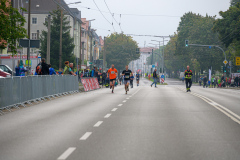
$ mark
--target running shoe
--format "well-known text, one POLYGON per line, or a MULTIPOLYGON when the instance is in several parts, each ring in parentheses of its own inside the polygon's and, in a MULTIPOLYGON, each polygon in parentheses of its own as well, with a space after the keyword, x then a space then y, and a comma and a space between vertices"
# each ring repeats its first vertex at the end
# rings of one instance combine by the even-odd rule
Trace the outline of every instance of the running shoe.
POLYGON ((113 89, 112 92, 113 93, 114 93, 113 89))

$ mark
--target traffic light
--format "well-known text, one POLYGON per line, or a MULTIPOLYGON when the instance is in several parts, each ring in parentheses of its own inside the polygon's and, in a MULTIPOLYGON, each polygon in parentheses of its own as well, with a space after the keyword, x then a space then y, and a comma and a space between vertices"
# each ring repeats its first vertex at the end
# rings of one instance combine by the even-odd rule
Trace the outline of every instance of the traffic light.
POLYGON ((226 72, 226 68, 227 67, 223 66, 223 72, 226 72))
POLYGON ((189 42, 188 44, 188 42, 190 41, 186 40, 185 41, 185 47, 188 47, 189 42))

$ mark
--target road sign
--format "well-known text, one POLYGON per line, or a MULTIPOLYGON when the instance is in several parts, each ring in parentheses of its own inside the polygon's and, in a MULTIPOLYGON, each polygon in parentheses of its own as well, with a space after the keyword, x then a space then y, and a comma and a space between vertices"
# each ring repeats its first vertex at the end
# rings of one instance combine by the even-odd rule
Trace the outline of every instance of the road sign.
POLYGON ((161 75, 161 78, 164 78, 164 75, 161 75))
POLYGON ((40 55, 39 53, 38 58, 41 58, 41 54, 40 55))
POLYGON ((164 83, 164 78, 161 78, 161 83, 164 83))
MULTIPOLYGON (((36 40, 30 39, 30 48, 40 48, 40 40, 36 40)), ((29 39, 20 39, 19 44, 20 48, 21 47, 27 48, 29 45, 29 39)))
POLYGON ((152 68, 155 68, 155 65, 152 65, 152 68))
POLYGON ((240 66, 240 57, 236 57, 236 65, 239 66, 240 66))
POLYGON ((228 62, 229 61, 225 60, 222 62, 226 65, 228 62))

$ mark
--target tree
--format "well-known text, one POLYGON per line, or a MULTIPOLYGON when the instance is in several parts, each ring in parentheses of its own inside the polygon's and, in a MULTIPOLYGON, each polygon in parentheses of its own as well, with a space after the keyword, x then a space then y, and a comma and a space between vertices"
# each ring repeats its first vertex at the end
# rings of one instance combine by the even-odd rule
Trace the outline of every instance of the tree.
POLYGON ((219 12, 222 17, 221 19, 216 20, 216 22, 214 24, 213 31, 218 32, 219 34, 219 38, 221 41, 225 46, 227 48, 232 44, 235 48, 236 53, 239 55, 240 55, 240 31, 239 33, 240 27, 240 3, 237 3, 237 4, 229 8, 227 11, 223 12, 219 12))
MULTIPOLYGON (((50 13, 51 15, 51 36, 50 45, 51 43, 50 54, 51 64, 53 68, 58 68, 59 62, 59 58, 60 34, 60 26, 61 14, 61 10, 59 9, 56 10, 50 13)), ((62 31, 63 31, 62 36, 62 67, 65 61, 68 61, 74 63, 75 61, 75 57, 73 53, 74 47, 74 40, 70 35, 70 30, 71 26, 69 26, 69 22, 70 23, 67 19, 67 17, 63 16, 62 31)), ((41 45, 41 49, 42 57, 44 57, 45 59, 47 52, 47 36, 48 32, 46 31, 42 31, 41 38, 40 37, 41 45)), ((46 27, 48 26, 48 22, 43 23, 46 27)))
POLYGON ((240 0, 231 0, 231 6, 233 6, 237 4, 239 1, 240 3, 240 0))
POLYGON ((136 54, 136 48, 138 48, 137 43, 137 42, 132 39, 133 38, 122 33, 120 34, 115 33, 106 38, 104 46, 106 47, 104 47, 106 54, 106 60, 109 68, 112 65, 110 64, 114 64, 117 69, 121 70, 125 68, 125 65, 127 65, 131 62, 129 61, 135 60, 139 58, 140 54, 136 54))
MULTIPOLYGON (((26 29, 23 28, 25 22, 26 22, 24 17, 19 13, 18 9, 12 7, 8 0, 1 0, 0 5, 0 49, 4 49, 7 48, 7 44, 13 53, 16 53, 16 40, 27 37, 27 33, 26 29)), ((25 9, 21 8, 21 11, 26 11, 25 9)))

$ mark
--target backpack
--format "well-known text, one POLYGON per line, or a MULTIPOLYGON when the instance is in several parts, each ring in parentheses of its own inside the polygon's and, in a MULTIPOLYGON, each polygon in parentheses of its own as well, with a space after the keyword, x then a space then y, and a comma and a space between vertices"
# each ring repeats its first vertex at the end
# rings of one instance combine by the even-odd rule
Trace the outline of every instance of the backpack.
POLYGON ((41 75, 41 67, 42 69, 41 64, 40 62, 36 67, 36 73, 39 75, 41 75))

